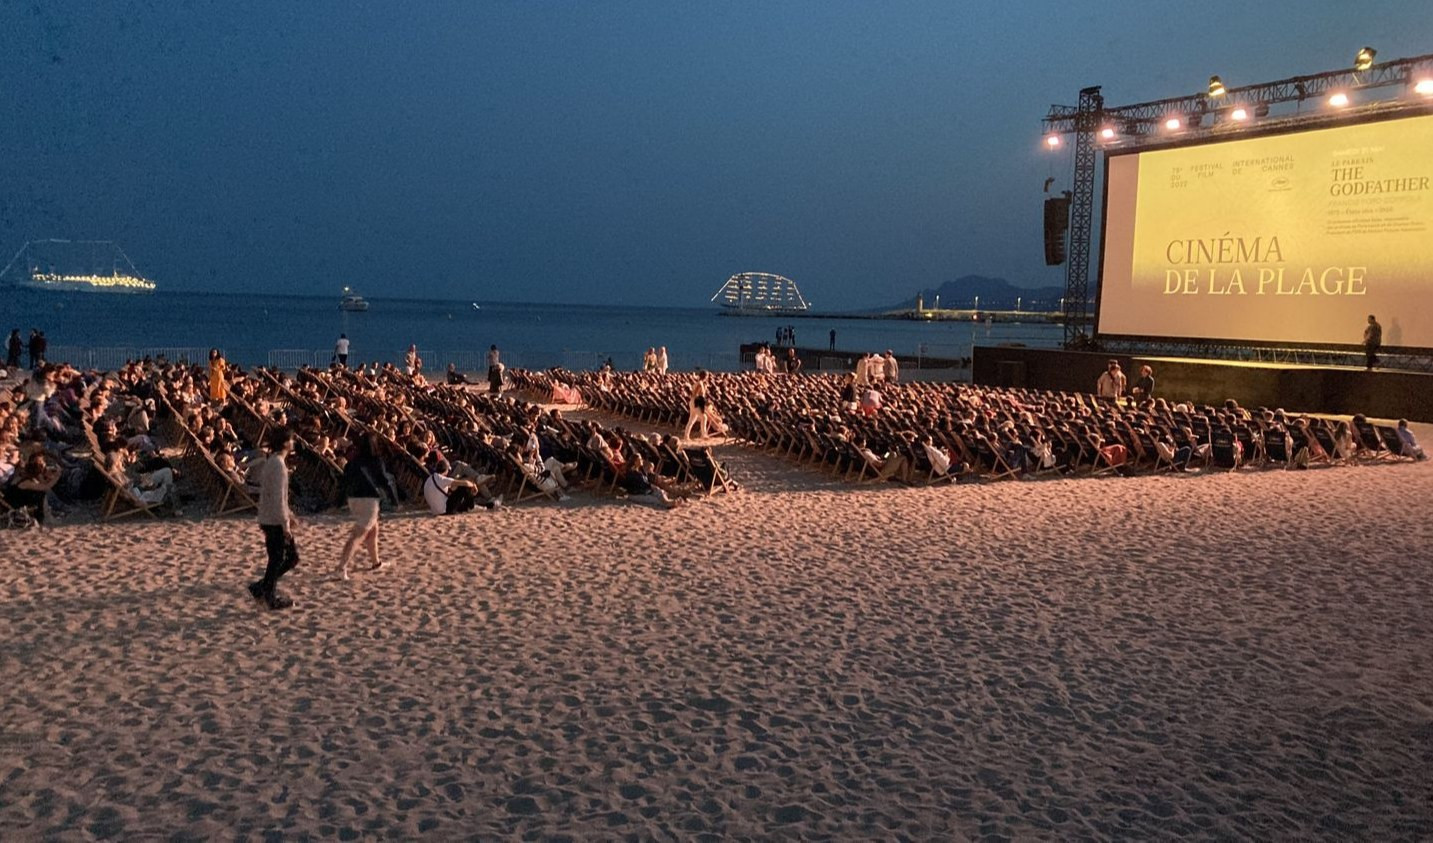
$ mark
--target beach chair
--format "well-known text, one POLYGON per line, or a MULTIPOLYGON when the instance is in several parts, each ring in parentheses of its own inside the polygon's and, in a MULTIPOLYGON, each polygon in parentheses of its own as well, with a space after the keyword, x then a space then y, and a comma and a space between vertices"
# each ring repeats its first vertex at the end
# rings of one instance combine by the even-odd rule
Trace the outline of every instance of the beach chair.
POLYGON ((1316 420, 1310 426, 1310 431, 1313 437, 1329 457, 1330 462, 1342 464, 1346 461, 1338 457, 1338 449, 1333 433, 1322 420, 1316 420))
POLYGON ((1274 466, 1288 469, 1292 460, 1289 438, 1286 431, 1275 429, 1269 429, 1264 435, 1266 466, 1274 466))
POLYGON ((1128 462, 1129 450, 1124 444, 1116 442, 1099 445, 1096 450, 1095 461, 1092 466, 1091 476, 1099 476, 1120 472, 1128 462))
MULTIPOLYGON (((1358 456, 1374 460, 1391 458, 1395 455, 1389 453, 1374 425, 1366 421, 1355 421, 1352 425, 1357 443, 1360 447, 1358 456)), ((1399 449, 1401 453, 1401 442, 1399 449)))
POLYGON ((1414 460, 1413 455, 1404 455, 1404 445, 1395 428, 1379 425, 1375 429, 1384 446, 1384 451, 1380 452, 1390 459, 1399 460, 1403 459, 1414 460))
POLYGON ((510 503, 517 504, 532 500, 546 499, 556 501, 561 497, 561 490, 556 488, 548 489, 543 487, 542 478, 535 475, 524 463, 506 454, 506 464, 513 473, 514 481, 507 494, 510 503))
POLYGON ((728 493, 739 488, 726 469, 716 458, 710 446, 699 448, 684 448, 681 453, 687 461, 687 475, 697 482, 707 495, 719 493, 728 493))
POLYGON ((969 438, 969 444, 975 457, 975 464, 981 471, 981 476, 993 480, 1017 477, 1018 471, 1008 463, 995 445, 981 433, 974 433, 969 438))
POLYGON ((1242 446, 1232 430, 1226 427, 1222 427, 1212 431, 1210 444, 1211 464, 1230 471, 1238 469, 1241 464, 1241 452, 1242 446))

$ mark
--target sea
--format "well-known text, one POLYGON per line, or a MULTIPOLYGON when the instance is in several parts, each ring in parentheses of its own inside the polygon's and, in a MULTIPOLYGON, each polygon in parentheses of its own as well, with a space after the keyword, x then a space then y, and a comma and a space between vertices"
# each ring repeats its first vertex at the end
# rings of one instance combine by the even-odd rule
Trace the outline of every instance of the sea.
POLYGON ((776 342, 778 328, 791 327, 798 347, 828 348, 835 329, 837 354, 824 367, 840 366, 842 357, 868 351, 947 359, 971 356, 973 345, 1011 344, 1055 348, 1062 339, 1061 326, 1045 323, 926 322, 896 319, 725 315, 719 308, 634 307, 372 298, 368 312, 341 311, 336 297, 158 291, 150 295, 114 295, 0 289, 0 329, 43 330, 49 342, 48 359, 107 369, 146 355, 198 361, 216 347, 233 363, 294 368, 300 365, 328 366, 335 341, 342 332, 351 340, 351 361, 400 362, 409 344, 416 344, 430 373, 454 363, 463 371, 479 371, 489 345, 498 345, 506 365, 534 369, 593 369, 610 359, 618 370, 637 369, 647 347, 667 346, 672 368, 732 371, 742 368, 739 351, 742 343, 776 342))

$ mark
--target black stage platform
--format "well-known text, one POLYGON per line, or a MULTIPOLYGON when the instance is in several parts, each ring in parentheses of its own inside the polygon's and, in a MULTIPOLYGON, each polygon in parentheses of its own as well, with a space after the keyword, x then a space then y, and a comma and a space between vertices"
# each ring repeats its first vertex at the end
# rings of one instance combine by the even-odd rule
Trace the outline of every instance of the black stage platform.
POLYGON ((1374 418, 1433 422, 1433 374, 1383 369, 1368 371, 1361 368, 1210 360, 996 346, 976 346, 971 380, 978 384, 1092 392, 1109 359, 1117 359, 1132 384, 1141 365, 1148 364, 1154 369, 1157 396, 1202 404, 1220 404, 1232 397, 1243 407, 1279 407, 1292 411, 1351 415, 1359 412, 1374 418))

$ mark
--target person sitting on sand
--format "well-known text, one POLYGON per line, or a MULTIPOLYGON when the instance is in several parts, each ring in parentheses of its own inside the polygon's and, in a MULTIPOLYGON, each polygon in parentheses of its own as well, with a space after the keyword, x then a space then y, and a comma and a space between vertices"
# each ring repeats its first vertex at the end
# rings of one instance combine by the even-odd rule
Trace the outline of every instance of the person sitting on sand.
POLYGON ((502 502, 502 497, 488 498, 472 480, 455 477, 450 474, 451 468, 445 459, 439 454, 431 453, 425 465, 428 471, 422 490, 425 501, 434 515, 448 515, 466 512, 480 505, 490 510, 498 509, 502 502))
POLYGON ((468 383, 466 376, 457 371, 456 364, 449 362, 446 375, 446 383, 449 385, 464 385, 468 383))

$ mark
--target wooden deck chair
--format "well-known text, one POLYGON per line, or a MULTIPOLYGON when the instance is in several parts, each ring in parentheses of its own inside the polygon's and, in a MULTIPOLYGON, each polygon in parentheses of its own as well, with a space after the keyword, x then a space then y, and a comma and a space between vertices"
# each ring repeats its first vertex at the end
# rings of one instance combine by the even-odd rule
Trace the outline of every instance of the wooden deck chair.
POLYGON ((1323 423, 1310 424, 1311 434, 1328 456, 1331 463, 1341 464, 1347 461, 1337 456, 1338 447, 1332 431, 1323 423))
POLYGON ((558 500, 561 496, 561 490, 557 488, 548 489, 543 487, 541 478, 537 476, 525 465, 510 455, 506 455, 507 465, 513 473, 513 481, 507 494, 510 503, 517 504, 532 500, 558 500))
POLYGON ((1018 476, 1017 470, 1008 463, 997 447, 982 434, 976 433, 969 438, 969 443, 974 453, 977 467, 981 470, 981 476, 994 480, 1006 478, 1014 478, 1018 476))
POLYGON ((1123 444, 1116 441, 1104 444, 1097 445, 1091 474, 1095 476, 1116 473, 1125 466, 1129 459, 1129 449, 1123 444))
POLYGON ((734 491, 738 486, 731 478, 725 467, 719 463, 710 445, 699 448, 683 448, 682 455, 686 458, 688 474, 709 495, 734 491))
POLYGON ((1176 470, 1176 465, 1174 461, 1176 454, 1174 447, 1162 439, 1156 440, 1153 435, 1146 430, 1136 431, 1136 436, 1142 448, 1154 456, 1151 466, 1152 473, 1158 473, 1176 470))
POLYGON ((101 520, 106 521, 117 520, 142 513, 156 519, 158 509, 164 502, 149 503, 135 495, 125 477, 117 477, 111 473, 100 463, 95 463, 95 469, 106 479, 108 488, 102 500, 101 511, 101 520))

